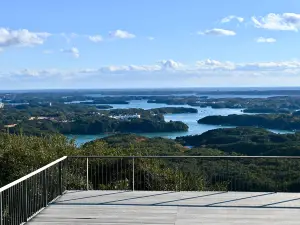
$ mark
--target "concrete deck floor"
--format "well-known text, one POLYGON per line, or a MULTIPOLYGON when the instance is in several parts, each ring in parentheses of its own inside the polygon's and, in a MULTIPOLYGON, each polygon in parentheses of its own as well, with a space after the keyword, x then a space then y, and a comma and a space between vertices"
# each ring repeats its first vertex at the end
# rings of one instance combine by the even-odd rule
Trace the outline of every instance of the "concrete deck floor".
POLYGON ((98 224, 121 225, 129 224, 127 225, 145 224, 149 225, 160 224, 191 225, 196 224, 223 225, 232 224, 241 225, 245 224, 250 225, 264 225, 268 224, 277 225, 299 225, 300 217, 300 193, 277 193, 221 192, 155 192, 137 191, 133 192, 119 191, 69 191, 40 213, 27 224, 32 225, 52 225, 56 224, 67 225, 87 225, 98 224))

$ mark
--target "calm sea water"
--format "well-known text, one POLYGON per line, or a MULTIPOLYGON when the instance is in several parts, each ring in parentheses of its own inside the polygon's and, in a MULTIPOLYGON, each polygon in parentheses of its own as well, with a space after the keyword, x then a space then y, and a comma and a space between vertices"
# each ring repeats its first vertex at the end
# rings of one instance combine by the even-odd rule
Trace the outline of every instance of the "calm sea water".
MULTIPOLYGON (((240 109, 216 109, 208 108, 192 107, 185 105, 172 105, 151 103, 147 103, 147 100, 134 100, 129 102, 131 104, 121 104, 111 105, 115 108, 121 108, 119 109, 129 108, 136 108, 149 109, 163 107, 187 107, 194 108, 198 109, 198 113, 173 114, 169 114, 165 115, 165 120, 168 121, 172 120, 175 121, 181 121, 185 123, 189 126, 189 131, 185 132, 170 132, 144 133, 140 133, 140 135, 151 137, 161 137, 174 139, 179 136, 194 135, 203 133, 209 130, 216 129, 225 126, 208 125, 198 124, 197 120, 206 116, 213 115, 224 115, 224 116, 232 114, 244 114, 240 109)), ((76 143, 79 145, 96 139, 104 137, 108 135, 102 134, 97 135, 69 135, 67 137, 76 139, 76 143)), ((272 130, 273 132, 278 133, 292 133, 288 131, 272 130)))

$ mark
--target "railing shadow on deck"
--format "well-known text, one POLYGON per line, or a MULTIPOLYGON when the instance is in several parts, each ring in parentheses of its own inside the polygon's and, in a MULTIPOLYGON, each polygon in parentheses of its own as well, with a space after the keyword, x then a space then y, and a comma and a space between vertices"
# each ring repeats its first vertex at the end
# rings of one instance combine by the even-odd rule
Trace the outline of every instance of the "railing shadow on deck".
MULTIPOLYGON (((89 199, 89 196, 68 201, 58 201, 51 203, 51 205, 70 206, 130 206, 141 207, 145 206, 150 207, 185 207, 230 208, 241 208, 272 209, 300 209, 300 197, 291 199, 283 193, 276 193, 272 192, 268 193, 260 193, 258 194, 245 192, 239 194, 238 197, 233 197, 235 196, 234 192, 194 192, 190 192, 191 197, 184 197, 186 192, 179 192, 183 195, 179 195, 174 192, 160 192, 152 194, 149 194, 154 192, 146 192, 139 193, 139 191, 134 194, 128 194, 134 197, 123 198, 127 196, 125 192, 121 193, 117 192, 118 196, 112 201, 107 201, 104 195, 93 196, 93 200, 89 202, 76 200, 82 200, 89 199), (262 200, 261 198, 272 196, 280 195, 280 201, 276 201, 272 198, 262 200), (287 206, 279 205, 283 203, 292 202, 295 201, 299 202, 295 205, 287 206), (255 200, 254 204, 245 203, 244 200, 255 200), (218 194, 223 200, 225 196, 226 200, 218 201, 218 194), (167 201, 159 198, 164 195, 164 199, 172 199, 167 201), (273 202, 268 204, 264 204, 265 201, 273 202), (241 194, 246 197, 239 197, 241 194), (130 200, 138 200, 137 202, 130 200), (100 198, 104 196, 104 199, 100 198), (236 204, 230 204, 232 203, 238 203, 236 204), (206 203, 211 202, 213 203, 206 203)), ((89 194, 89 191, 85 192, 89 194)), ((300 194, 296 195, 300 196, 300 194)))

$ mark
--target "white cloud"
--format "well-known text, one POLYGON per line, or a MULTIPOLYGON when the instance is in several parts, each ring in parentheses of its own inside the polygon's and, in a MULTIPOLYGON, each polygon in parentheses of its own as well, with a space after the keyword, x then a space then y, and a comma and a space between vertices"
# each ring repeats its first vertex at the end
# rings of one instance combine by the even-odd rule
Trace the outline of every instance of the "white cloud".
POLYGON ((237 34, 233 31, 224 29, 214 28, 214 29, 203 31, 205 32, 198 32, 198 34, 205 35, 221 36, 233 36, 237 34))
POLYGON ((146 38, 150 41, 152 41, 156 38, 150 36, 146 38))
POLYGON ((93 36, 88 36, 89 40, 96 43, 103 41, 103 39, 101 35, 95 35, 93 36))
POLYGON ((197 69, 204 70, 218 70, 216 69, 232 70, 236 67, 234 63, 228 61, 224 62, 221 62, 216 60, 206 59, 208 60, 198 61, 197 60, 196 65, 197 69))
POLYGON ((161 70, 161 66, 157 65, 130 65, 128 66, 108 66, 102 67, 97 71, 104 73, 118 73, 135 72, 153 72, 161 70))
POLYGON ((182 68, 184 65, 182 63, 174 61, 175 60, 163 60, 159 62, 161 66, 161 69, 166 70, 176 70, 182 68))
POLYGON ((72 54, 75 58, 79 58, 80 54, 78 49, 75 47, 73 47, 69 49, 61 49, 61 52, 69 54, 72 54))
POLYGON ((19 77, 19 78, 24 77, 37 77, 35 78, 41 77, 45 78, 46 77, 50 77, 60 75, 64 74, 63 73, 63 72, 57 69, 44 69, 40 70, 30 69, 23 69, 16 71, 12 71, 10 74, 10 76, 19 77))
POLYGON ((229 15, 231 16, 228 16, 222 19, 221 22, 222 23, 227 23, 235 19, 236 20, 241 23, 244 21, 244 18, 233 15, 229 15))
POLYGON ((99 69, 99 71, 104 72, 120 73, 121 72, 151 72, 168 70, 169 71, 173 70, 177 70, 184 66, 183 65, 183 64, 179 62, 177 62, 173 60, 161 60, 163 61, 159 61, 157 64, 151 65, 139 65, 119 66, 106 66, 99 69))
POLYGON ((129 39, 137 37, 133 34, 128 32, 129 31, 119 30, 114 30, 116 31, 112 31, 109 33, 111 37, 115 38, 124 39, 129 39))
POLYGON ((272 38, 268 38, 260 37, 256 39, 255 38, 256 42, 261 43, 272 43, 276 42, 276 39, 272 38))
POLYGON ((253 23, 255 27, 260 28, 272 30, 278 30, 293 31, 297 31, 300 27, 300 14, 292 13, 288 13, 278 14, 270 13, 263 17, 258 17, 258 18, 254 16, 251 18, 253 23))
POLYGON ((5 28, 0 28, 0 46, 3 50, 3 48, 12 47, 22 47, 29 46, 42 45, 44 42, 51 34, 44 32, 31 32, 25 29, 15 30, 13 30, 5 28))

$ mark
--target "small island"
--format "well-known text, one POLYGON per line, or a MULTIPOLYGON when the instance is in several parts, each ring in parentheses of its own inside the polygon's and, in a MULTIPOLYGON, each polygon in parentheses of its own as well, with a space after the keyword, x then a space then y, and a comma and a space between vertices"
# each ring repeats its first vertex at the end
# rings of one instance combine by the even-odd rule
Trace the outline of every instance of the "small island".
POLYGON ((98 109, 112 109, 113 107, 109 105, 96 105, 95 107, 98 109))
POLYGON ((255 107, 253 108, 247 108, 242 111, 245 113, 291 113, 291 110, 287 109, 275 108, 259 107, 255 107))
POLYGON ((162 114, 175 114, 192 113, 198 113, 198 110, 196 108, 180 107, 164 107, 160 108, 156 108, 148 110, 150 111, 157 114, 161 113, 162 114))
POLYGON ((300 116, 292 114, 264 114, 246 115, 248 114, 241 115, 237 115, 233 115, 223 116, 207 116, 198 120, 199 124, 222 125, 229 126, 250 126, 266 128, 270 129, 291 130, 300 130, 300 116))

